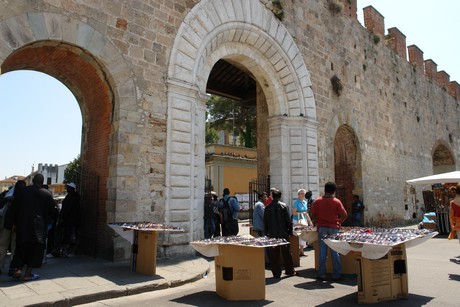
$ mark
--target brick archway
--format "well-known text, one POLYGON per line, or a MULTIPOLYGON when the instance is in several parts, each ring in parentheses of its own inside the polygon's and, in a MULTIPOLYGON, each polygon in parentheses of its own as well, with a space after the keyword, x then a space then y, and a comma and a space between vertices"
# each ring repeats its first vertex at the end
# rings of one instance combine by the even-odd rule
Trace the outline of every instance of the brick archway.
POLYGON ((355 133, 349 125, 341 125, 337 130, 334 140, 334 163, 335 181, 337 185, 337 190, 336 197, 340 199, 344 205, 349 216, 345 224, 347 225, 351 225, 353 194, 359 194, 362 200, 362 184, 361 157, 359 143, 355 133))
MULTIPOLYGON (((91 253, 111 260, 115 257, 112 231, 107 227, 107 223, 127 218, 117 209, 118 195, 116 184, 118 157, 117 153, 120 146, 128 146, 125 128, 118 128, 128 112, 128 106, 135 103, 137 95, 132 74, 121 53, 107 37, 86 23, 60 14, 37 12, 31 14, 19 15, 0 21, 2 46, 0 50, 1 73, 22 69, 33 70, 53 76, 67 86, 75 96, 82 113, 82 145, 81 154, 83 166, 91 171, 95 171, 99 177, 98 194, 94 217, 90 223, 94 230, 89 236, 91 253)), ((126 164, 131 162, 125 159, 126 164)))
POLYGON ((19 49, 10 55, 2 64, 2 73, 17 70, 35 70, 53 76, 67 86, 74 95, 79 104, 82 114, 81 166, 98 174, 101 179, 98 189, 98 213, 87 214, 95 208, 86 208, 86 204, 82 204, 82 208, 84 221, 82 233, 86 234, 85 228, 88 227, 94 231, 94 225, 99 224, 101 229, 92 234, 88 234, 82 238, 84 242, 88 242, 88 251, 96 245, 100 247, 105 244, 101 236, 97 245, 94 241, 94 235, 103 232, 102 223, 106 224, 106 217, 102 213, 106 211, 107 189, 105 183, 109 175, 108 170, 109 142, 111 130, 112 95, 107 82, 102 78, 101 69, 94 60, 77 47, 66 44, 57 45, 52 42, 31 43, 19 49), (87 216, 92 216, 95 220, 86 220, 87 216), (100 221, 96 221, 96 216, 101 217, 100 221))
POLYGON ((449 145, 444 142, 440 141, 433 147, 432 157, 433 163, 433 173, 435 174, 452 171, 456 171, 456 165, 455 160, 449 145))

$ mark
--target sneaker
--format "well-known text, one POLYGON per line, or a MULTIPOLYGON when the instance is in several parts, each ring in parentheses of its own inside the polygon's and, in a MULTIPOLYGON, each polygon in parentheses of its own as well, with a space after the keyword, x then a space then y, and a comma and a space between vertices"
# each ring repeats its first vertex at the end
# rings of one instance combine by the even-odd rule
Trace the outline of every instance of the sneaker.
POLYGON ((339 278, 333 278, 333 280, 334 282, 343 281, 343 278, 341 277, 337 277, 339 278))

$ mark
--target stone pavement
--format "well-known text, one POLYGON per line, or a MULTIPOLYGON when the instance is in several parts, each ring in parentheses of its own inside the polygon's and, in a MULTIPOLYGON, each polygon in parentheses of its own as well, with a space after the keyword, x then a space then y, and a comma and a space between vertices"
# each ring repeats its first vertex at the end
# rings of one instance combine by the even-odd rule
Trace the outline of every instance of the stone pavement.
MULTIPOLYGON (((14 281, 4 273, 0 275, 0 306, 74 306, 114 298, 126 297, 130 295, 179 286, 198 280, 206 276, 213 269, 214 261, 200 256, 191 256, 172 259, 157 259, 157 270, 155 276, 144 275, 130 271, 130 261, 120 262, 115 262, 83 256, 74 256, 67 258, 48 258, 48 262, 33 272, 40 275, 40 279, 28 282, 14 281)), ((410 300, 392 302, 392 306, 401 306, 410 302, 421 305, 440 306, 454 306, 458 299, 456 290, 460 281, 460 247, 457 240, 447 241, 445 237, 432 239, 419 246, 408 249, 409 284, 410 300)), ((356 284, 342 292, 335 290, 313 289, 307 288, 331 303, 337 302, 337 307, 345 302, 352 304, 356 302, 356 284)), ((304 270, 302 278, 312 278, 314 283, 315 272, 309 277, 307 273, 314 267, 314 255, 311 249, 308 257, 302 257, 300 271, 304 270)), ((249 228, 244 224, 240 224, 240 233, 245 234, 249 232, 249 228)), ((271 277, 271 273, 266 270, 267 278, 271 277)))
POLYGON ((38 280, 26 282, 13 280, 4 273, 0 274, 0 306, 72 306, 110 298, 124 296, 182 285, 202 278, 209 272, 210 262, 204 258, 191 256, 172 259, 157 259, 156 276, 150 276, 130 271, 130 261, 120 262, 115 262, 83 256, 74 256, 66 258, 48 258, 46 264, 32 272, 41 276, 38 280))
MULTIPOLYGON (((48 255, 46 263, 40 268, 32 271, 40 276, 38 280, 26 282, 12 280, 4 271, 0 276, 0 307, 7 306, 73 306, 106 299, 136 294, 144 292, 179 286, 202 278, 208 274, 213 263, 200 256, 192 256, 169 259, 157 259, 156 276, 151 276, 133 272, 130 268, 130 261, 120 262, 115 262, 84 256, 73 256, 66 258, 55 258, 48 255)), ((247 221, 240 221, 240 234, 249 234, 249 229, 247 221)))

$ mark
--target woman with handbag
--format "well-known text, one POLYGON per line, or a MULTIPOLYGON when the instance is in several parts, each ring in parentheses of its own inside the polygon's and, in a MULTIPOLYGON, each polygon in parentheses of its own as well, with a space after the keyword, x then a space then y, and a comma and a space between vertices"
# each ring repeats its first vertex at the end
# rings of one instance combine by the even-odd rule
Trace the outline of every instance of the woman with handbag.
MULTIPOLYGON (((304 189, 298 189, 298 199, 295 200, 292 207, 292 221, 294 227, 299 226, 314 226, 309 216, 308 211, 308 204, 305 198, 306 190, 304 189)), ((299 256, 305 256, 304 250, 307 244, 305 240, 299 239, 299 256)))

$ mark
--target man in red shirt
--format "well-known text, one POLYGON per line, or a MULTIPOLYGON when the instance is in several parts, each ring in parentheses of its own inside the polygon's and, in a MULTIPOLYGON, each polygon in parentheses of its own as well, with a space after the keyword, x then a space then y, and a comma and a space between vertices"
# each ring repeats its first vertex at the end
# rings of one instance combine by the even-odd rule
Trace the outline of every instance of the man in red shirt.
MULTIPOLYGON (((338 233, 342 222, 346 220, 348 214, 340 200, 334 197, 337 187, 334 182, 327 182, 324 189, 325 195, 316 199, 313 204, 311 210, 311 218, 316 223, 318 232, 318 240, 319 260, 318 275, 317 279, 324 280, 326 279, 326 259, 328 247, 324 242, 324 238, 328 235, 338 233)), ((332 276, 334 281, 341 280, 341 262, 339 253, 331 249, 330 251, 333 267, 333 272, 332 276)))
POLYGON ((269 194, 269 195, 266 199, 264 203, 265 206, 268 206, 273 200, 273 192, 277 190, 276 188, 271 188, 269 194))

